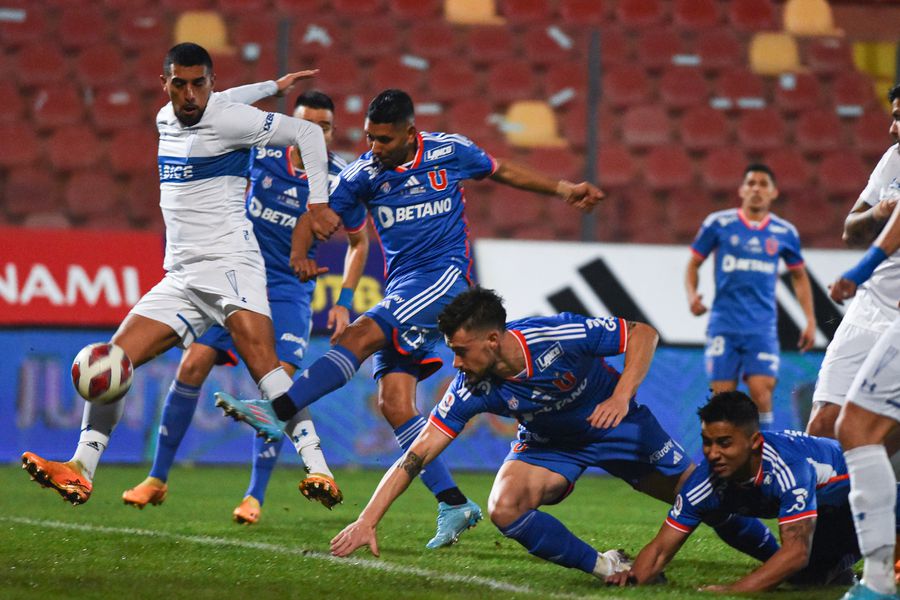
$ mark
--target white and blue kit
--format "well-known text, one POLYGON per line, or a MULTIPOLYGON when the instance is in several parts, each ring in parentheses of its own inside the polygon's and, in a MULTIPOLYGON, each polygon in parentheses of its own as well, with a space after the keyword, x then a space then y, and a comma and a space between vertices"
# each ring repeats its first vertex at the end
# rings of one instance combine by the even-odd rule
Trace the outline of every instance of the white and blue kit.
POLYGON ((693 254, 703 261, 715 250, 715 275, 716 291, 707 328, 706 365, 709 378, 714 381, 736 381, 742 372, 744 377, 756 375, 777 377, 779 361, 779 348, 777 330, 777 305, 775 297, 779 260, 783 259, 789 269, 802 268, 804 264, 797 229, 787 221, 771 213, 760 223, 750 222, 739 208, 714 212, 706 218, 691 246, 693 254))
POLYGON ((330 206, 340 215, 347 230, 353 232, 365 226, 367 212, 371 215, 384 252, 386 287, 384 300, 365 313, 380 326, 391 344, 374 354, 374 372, 376 379, 391 371, 401 371, 425 378, 438 369, 441 363, 434 350, 441 337, 436 327, 438 314, 458 294, 469 287, 472 262, 464 211, 465 202, 462 181, 471 178, 480 179, 493 173, 497 165, 489 155, 465 137, 452 134, 419 132, 416 156, 413 160, 392 170, 382 169, 369 151, 343 170, 331 191, 330 206))
POLYGON ((620 424, 612 428, 595 428, 587 420, 597 405, 612 395, 620 373, 604 361, 604 357, 624 353, 627 345, 627 326, 625 321, 616 317, 590 318, 563 312, 559 316, 527 318, 508 322, 507 329, 521 345, 526 361, 526 368, 518 377, 506 379, 491 376, 473 385, 467 384, 464 373, 459 373, 430 415, 430 422, 449 437, 455 438, 471 418, 480 413, 490 413, 515 418, 519 423, 519 433, 506 460, 518 460, 546 468, 565 477, 572 486, 587 467, 600 467, 634 485, 653 471, 668 476, 682 474, 692 463, 682 447, 666 433, 648 408, 631 399, 628 412, 620 424))
MULTIPOLYGON (((297 221, 308 209, 309 186, 306 172, 295 168, 290 157, 297 151, 293 146, 283 147, 261 147, 252 149, 249 162, 250 184, 246 194, 246 211, 264 259, 268 286, 268 299, 271 309, 276 338, 276 352, 280 360, 299 367, 307 350, 311 326, 312 313, 310 303, 316 281, 300 282, 289 263, 292 232, 297 221)), ((197 341, 221 351, 223 362, 235 364, 234 345, 227 330, 220 326, 213 326, 197 341)), ((333 153, 329 153, 329 178, 335 178, 346 165, 345 161, 333 153)), ((310 250, 310 258, 315 254, 315 243, 310 250)))

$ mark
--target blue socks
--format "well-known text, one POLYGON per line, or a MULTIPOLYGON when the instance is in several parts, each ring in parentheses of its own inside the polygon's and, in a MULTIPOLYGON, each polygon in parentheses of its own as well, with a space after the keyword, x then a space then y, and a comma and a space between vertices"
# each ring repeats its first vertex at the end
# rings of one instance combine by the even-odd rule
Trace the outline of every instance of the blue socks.
POLYGON ((245 496, 252 496, 258 500, 261 506, 264 502, 265 492, 282 447, 284 438, 275 443, 268 443, 258 436, 254 438, 253 449, 254 453, 252 467, 251 479, 245 496))
MULTIPOLYGON (((327 394, 345 385, 354 375, 359 368, 360 363, 353 353, 340 345, 336 345, 323 356, 318 359, 297 378, 287 394, 298 412, 327 394)), ((276 406, 276 412, 281 420, 289 420, 291 414, 287 419, 283 419, 276 406)))
POLYGON ((200 391, 200 387, 185 384, 175 380, 172 384, 166 398, 161 418, 154 461, 150 472, 150 476, 166 481, 177 450, 190 424, 197 406, 200 391))
POLYGON ((759 519, 732 514, 724 521, 716 526, 708 523, 726 544, 762 562, 766 561, 779 549, 779 545, 772 533, 759 519))
POLYGON ((503 535, 515 540, 525 547, 530 554, 568 568, 576 568, 590 574, 593 570, 597 561, 598 551, 577 537, 552 515, 531 509, 507 527, 499 529, 503 535))
MULTIPOLYGON (((439 456, 432 461, 427 466, 420 474, 420 478, 429 490, 436 496, 446 490, 457 487, 442 457, 439 456)), ((395 437, 404 452, 408 449, 427 423, 422 415, 417 415, 394 430, 395 437)))

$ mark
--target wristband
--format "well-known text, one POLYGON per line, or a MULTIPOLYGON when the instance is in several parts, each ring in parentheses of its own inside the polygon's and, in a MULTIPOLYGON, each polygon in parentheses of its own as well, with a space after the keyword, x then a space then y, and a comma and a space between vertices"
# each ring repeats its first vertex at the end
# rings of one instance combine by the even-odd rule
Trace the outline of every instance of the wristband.
POLYGON ((350 311, 352 310, 352 303, 354 294, 354 290, 347 288, 342 288, 339 296, 335 304, 343 307, 350 311))
POLYGON ((855 266, 843 274, 842 278, 852 281, 858 286, 868 280, 877 266, 887 258, 887 254, 879 246, 871 246, 866 253, 855 266))

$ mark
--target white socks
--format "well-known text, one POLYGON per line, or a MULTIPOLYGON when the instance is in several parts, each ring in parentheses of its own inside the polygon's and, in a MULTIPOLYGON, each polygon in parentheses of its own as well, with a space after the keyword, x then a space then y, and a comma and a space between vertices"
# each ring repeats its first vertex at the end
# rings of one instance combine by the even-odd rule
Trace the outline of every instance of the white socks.
POLYGON ((77 447, 71 460, 79 462, 82 467, 84 476, 92 481, 101 457, 109 443, 111 432, 119 421, 124 411, 124 400, 121 399, 110 404, 103 405, 86 402, 83 414, 82 428, 77 447))
POLYGON ((320 446, 320 440, 316 432, 309 410, 305 408, 292 418, 285 428, 285 432, 289 435, 291 440, 301 457, 308 472, 322 474, 334 478, 328 466, 320 446))
POLYGON ((894 569, 896 479, 884 446, 880 445, 867 445, 844 451, 850 477, 851 490, 849 498, 860 549, 865 560, 862 584, 881 594, 895 594, 894 569))
POLYGON ((257 384, 263 399, 273 400, 284 394, 291 388, 293 381, 283 367, 279 366, 262 377, 257 384))

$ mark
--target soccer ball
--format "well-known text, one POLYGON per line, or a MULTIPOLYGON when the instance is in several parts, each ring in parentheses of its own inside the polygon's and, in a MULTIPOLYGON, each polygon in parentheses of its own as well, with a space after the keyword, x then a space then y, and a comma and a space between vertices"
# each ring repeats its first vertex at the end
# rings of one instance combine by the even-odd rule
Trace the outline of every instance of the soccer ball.
POLYGON ((133 367, 130 360, 121 347, 111 343, 94 343, 83 348, 75 357, 72 367, 72 380, 77 391, 85 400, 99 404, 106 404, 116 401, 127 393, 132 383, 133 367))

